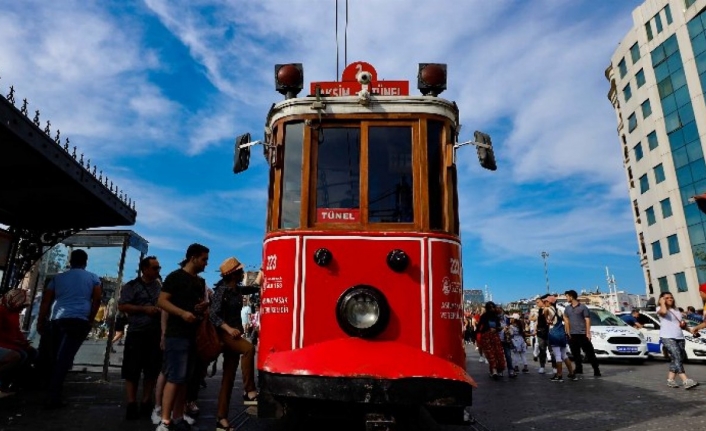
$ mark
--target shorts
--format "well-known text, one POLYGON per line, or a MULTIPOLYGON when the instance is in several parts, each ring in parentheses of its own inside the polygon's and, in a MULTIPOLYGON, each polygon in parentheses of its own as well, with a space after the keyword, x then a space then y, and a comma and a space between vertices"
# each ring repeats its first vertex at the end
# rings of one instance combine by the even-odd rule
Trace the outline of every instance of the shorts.
POLYGON ((164 372, 167 382, 177 384, 185 384, 193 376, 196 356, 195 345, 194 341, 188 338, 172 337, 166 337, 165 341, 164 362, 165 360, 164 372))
POLYGON ((162 353, 160 346, 161 333, 158 329, 157 331, 128 331, 124 344, 122 371, 122 378, 132 382, 139 382, 141 375, 144 375, 144 380, 156 380, 161 369, 162 361, 162 353))

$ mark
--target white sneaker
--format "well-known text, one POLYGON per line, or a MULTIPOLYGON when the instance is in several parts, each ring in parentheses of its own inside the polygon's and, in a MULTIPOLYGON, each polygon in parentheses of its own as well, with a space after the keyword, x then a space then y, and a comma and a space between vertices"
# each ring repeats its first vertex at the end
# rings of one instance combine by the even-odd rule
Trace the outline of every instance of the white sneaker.
POLYGON ((154 426, 155 425, 159 425, 161 421, 161 407, 155 407, 152 412, 151 415, 151 420, 154 426))
POLYGON ((483 363, 484 362, 484 358, 481 356, 479 359, 479 363, 483 363))
POLYGON ((168 425, 164 423, 160 420, 160 422, 155 431, 172 431, 173 429, 171 425, 172 424, 168 425))
POLYGON ((692 379, 687 379, 687 380, 683 382, 684 388, 685 389, 689 389, 699 385, 700 384, 692 379))
POLYGON ((186 414, 183 414, 183 418, 189 425, 193 425, 194 424, 196 420, 192 417, 186 414))
POLYGON ((545 374, 545 370, 544 367, 540 367, 538 370, 538 373, 541 374, 545 374))

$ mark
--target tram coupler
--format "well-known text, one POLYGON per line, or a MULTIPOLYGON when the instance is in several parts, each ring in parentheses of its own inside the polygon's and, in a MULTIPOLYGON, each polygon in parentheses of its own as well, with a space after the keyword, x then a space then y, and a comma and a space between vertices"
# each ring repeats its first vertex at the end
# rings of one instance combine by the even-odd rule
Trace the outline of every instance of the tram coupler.
POLYGON ((365 416, 366 431, 392 431, 396 429, 396 422, 393 416, 380 413, 367 413, 365 416))

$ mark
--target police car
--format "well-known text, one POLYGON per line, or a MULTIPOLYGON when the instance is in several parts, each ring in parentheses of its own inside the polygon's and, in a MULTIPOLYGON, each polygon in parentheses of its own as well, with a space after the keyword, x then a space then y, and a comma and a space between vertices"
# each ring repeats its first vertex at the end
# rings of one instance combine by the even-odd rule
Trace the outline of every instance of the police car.
MULTIPOLYGON (((665 358, 666 354, 663 348, 659 334, 660 330, 660 324, 659 317, 656 311, 644 311, 639 313, 637 320, 643 327, 638 330, 644 335, 650 357, 657 358, 665 358)), ((694 337, 689 331, 685 330, 683 332, 685 339, 685 348, 687 355, 687 360, 700 361, 706 361, 706 328, 699 331, 701 337, 694 337)), ((685 318, 687 325, 692 327, 698 324, 685 318)), ((620 312, 619 316, 630 314, 630 312, 620 312)))
MULTIPOLYGON (((648 357, 648 350, 645 337, 642 333, 626 324, 622 319, 605 309, 598 307, 588 305, 591 324, 591 339, 597 358, 602 359, 626 359, 635 362, 644 362, 648 357)), ((563 306, 560 305, 557 307, 563 311, 563 306)))

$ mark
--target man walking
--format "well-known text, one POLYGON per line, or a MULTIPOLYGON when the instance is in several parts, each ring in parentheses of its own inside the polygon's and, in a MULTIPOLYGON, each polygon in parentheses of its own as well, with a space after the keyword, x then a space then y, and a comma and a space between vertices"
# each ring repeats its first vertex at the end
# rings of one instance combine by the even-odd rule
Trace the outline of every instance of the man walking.
MULTIPOLYGON (((538 357, 540 365, 538 370, 539 374, 545 374, 545 366, 547 361, 548 339, 549 326, 546 320, 546 317, 544 312, 545 302, 546 298, 550 295, 546 294, 536 300, 536 304, 538 308, 536 337, 538 345, 539 353, 538 357)), ((556 362, 554 356, 550 352, 550 359, 553 369, 556 369, 556 362)))
POLYGON ((160 346, 161 336, 160 319, 161 311, 156 305, 161 289, 161 284, 158 278, 161 267, 156 257, 148 256, 141 260, 139 266, 141 275, 125 284, 121 290, 118 309, 127 315, 127 321, 130 329, 125 338, 122 369, 122 376, 125 382, 127 401, 126 419, 131 420, 137 419, 141 416, 149 417, 153 408, 152 398, 157 378, 161 369, 162 353, 160 346), (143 388, 140 407, 138 412, 137 396, 138 382, 143 374, 143 388))
POLYGON ((581 355, 582 349, 585 354, 585 360, 592 365, 594 372, 594 377, 601 377, 598 362, 591 340, 590 324, 590 314, 587 306, 578 302, 578 293, 574 290, 570 290, 565 292, 566 297, 570 302, 564 311, 564 317, 566 329, 570 336, 569 340, 569 344, 575 366, 574 374, 583 374, 583 363, 581 355))
POLYGON ((164 389, 162 401, 162 420, 156 431, 189 430, 190 427, 183 418, 186 399, 186 384, 193 376, 196 351, 195 340, 199 322, 208 308, 205 280, 197 275, 208 265, 209 249, 201 244, 191 244, 186 251, 186 257, 180 264, 181 268, 169 274, 164 281, 157 305, 168 313, 164 342, 165 348, 165 374, 167 382, 164 389))
POLYGON ((52 361, 51 372, 46 403, 46 408, 57 408, 65 406, 61 399, 62 387, 67 374, 71 368, 76 354, 91 330, 91 324, 94 320, 100 305, 102 294, 101 281, 96 274, 86 271, 88 256, 84 250, 78 249, 71 253, 69 270, 56 276, 48 285, 43 295, 37 326, 40 334, 48 336, 49 357, 52 361))

